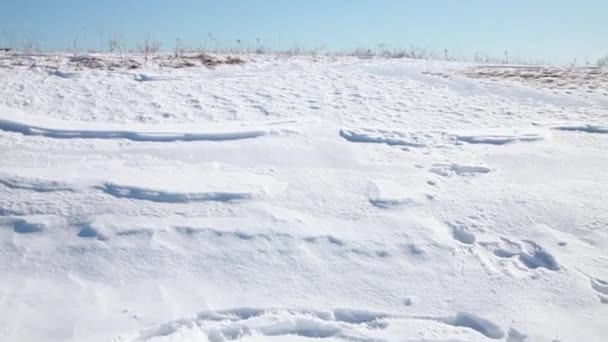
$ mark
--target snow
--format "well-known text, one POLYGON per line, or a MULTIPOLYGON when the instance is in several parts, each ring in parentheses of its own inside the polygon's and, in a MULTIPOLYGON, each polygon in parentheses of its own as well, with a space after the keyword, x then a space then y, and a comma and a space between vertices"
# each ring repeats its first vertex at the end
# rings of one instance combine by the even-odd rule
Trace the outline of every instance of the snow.
POLYGON ((569 124, 571 125, 555 126, 553 129, 565 131, 577 131, 589 133, 608 134, 608 127, 600 125, 592 124, 569 124))
MULTIPOLYGON (((0 57, 0 218, 0 341, 311 341, 605 341, 608 315, 608 133, 608 97, 603 73, 592 70, 497 68, 469 64, 382 58, 245 56, 245 64, 173 69, 151 63, 138 70, 73 68, 59 56, 0 57), (577 89, 559 85, 569 79, 577 89)), ((98 55, 98 59, 120 60, 115 56, 98 55)))
POLYGON ((406 205, 424 205, 428 199, 432 199, 433 195, 430 193, 425 193, 425 189, 421 187, 405 187, 397 183, 390 180, 377 180, 370 183, 369 199, 370 203, 377 207, 386 208, 396 207, 406 205))
MULTIPOLYGON (((155 131, 148 125, 139 125, 137 130, 125 128, 120 128, 114 125, 114 129, 93 124, 68 122, 62 122, 58 120, 46 120, 54 128, 33 125, 27 122, 37 122, 41 119, 23 113, 15 112, 15 110, 6 110, 0 118, 0 131, 15 132, 30 136, 43 136, 52 138, 67 139, 125 139, 135 141, 168 142, 179 141, 218 141, 256 138, 269 134, 288 134, 293 132, 287 129, 278 129, 270 127, 266 129, 230 129, 226 127, 216 127, 214 131, 204 132, 197 132, 192 126, 174 126, 175 132, 155 131), (146 131, 147 127, 151 131, 146 131)), ((244 127, 247 123, 240 123, 244 127)))

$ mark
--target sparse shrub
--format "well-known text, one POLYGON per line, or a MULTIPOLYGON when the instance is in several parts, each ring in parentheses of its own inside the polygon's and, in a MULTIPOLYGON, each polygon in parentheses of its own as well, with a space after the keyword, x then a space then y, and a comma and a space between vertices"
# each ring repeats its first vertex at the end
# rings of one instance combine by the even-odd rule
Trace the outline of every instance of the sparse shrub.
POLYGON ((255 53, 258 54, 264 54, 265 52, 265 50, 262 45, 261 47, 260 38, 256 38, 256 48, 255 53))
POLYGON ((203 53, 203 54, 198 55, 197 59, 199 59, 203 65, 207 66, 208 67, 213 67, 221 63, 221 61, 217 58, 213 56, 209 55, 203 53))
POLYGON ((108 42, 108 49, 110 53, 114 53, 119 51, 121 46, 118 40, 114 39, 110 39, 108 42))
POLYGON ((161 46, 160 42, 154 39, 146 39, 142 44, 137 46, 137 50, 144 55, 144 60, 147 61, 149 56, 156 54, 160 51, 161 46))
POLYGON ((608 55, 604 57, 599 59, 596 64, 599 67, 608 67, 608 55))
POLYGON ((372 50, 370 49, 368 49, 360 48, 355 50, 350 54, 353 56, 363 59, 370 59, 374 57, 374 54, 372 50))
POLYGON ((40 50, 40 46, 36 38, 34 37, 29 37, 25 40, 24 45, 24 52, 28 53, 32 53, 39 52, 40 50))
MULTIPOLYGON (((221 64, 226 64, 233 65, 245 63, 245 60, 238 57, 232 56, 228 56, 223 59, 209 54, 203 53, 197 53, 199 54, 189 55, 183 56, 182 59, 187 60, 198 60, 204 66, 211 68, 221 64)), ((195 65, 190 62, 185 61, 187 62, 182 64, 181 63, 180 67, 194 67, 195 65)))
POLYGON ((246 62, 242 59, 238 57, 229 56, 225 59, 224 63, 227 64, 231 65, 238 64, 242 64, 246 62))
POLYGON ((82 55, 84 56, 73 56, 69 57, 69 62, 74 64, 76 69, 86 68, 91 69, 101 69, 107 67, 102 59, 98 57, 90 56, 82 55))
POLYGON ((184 54, 187 53, 188 50, 182 42, 180 38, 177 38, 176 41, 174 58, 183 58, 184 54))

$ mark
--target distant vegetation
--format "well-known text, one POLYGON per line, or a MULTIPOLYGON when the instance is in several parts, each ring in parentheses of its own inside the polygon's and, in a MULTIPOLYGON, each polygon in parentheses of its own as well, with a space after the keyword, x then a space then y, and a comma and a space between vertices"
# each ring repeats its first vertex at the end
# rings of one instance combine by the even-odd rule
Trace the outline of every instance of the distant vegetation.
MULTIPOLYGON (((185 46, 178 37, 174 47, 167 47, 163 49, 161 42, 153 38, 147 38, 131 47, 128 46, 123 36, 114 34, 106 41, 101 33, 99 49, 80 49, 78 37, 74 39, 71 47, 65 50, 74 54, 108 52, 114 54, 141 54, 146 61, 156 55, 169 51, 173 51, 176 58, 188 55, 221 54, 272 54, 286 56, 352 56, 364 59, 377 57, 386 58, 402 58, 426 60, 439 60, 494 64, 537 65, 550 65, 549 61, 512 55, 507 50, 500 56, 493 55, 477 52, 471 55, 458 54, 447 49, 435 50, 416 47, 412 45, 408 48, 391 48, 385 43, 380 43, 373 48, 358 48, 350 50, 337 51, 329 50, 324 46, 313 48, 302 48, 296 45, 290 48, 282 49, 272 49, 264 45, 260 38, 256 38, 254 42, 249 42, 236 38, 230 48, 221 44, 215 35, 208 33, 207 39, 203 39, 204 43, 195 48, 185 46)), ((30 37, 23 42, 19 48, 4 46, 0 46, 1 51, 16 50, 27 53, 39 53, 45 50, 35 37, 30 37)), ((568 65, 575 66, 582 64, 587 67, 595 65, 599 67, 608 67, 608 55, 594 62, 587 59, 582 63, 574 59, 568 65)))

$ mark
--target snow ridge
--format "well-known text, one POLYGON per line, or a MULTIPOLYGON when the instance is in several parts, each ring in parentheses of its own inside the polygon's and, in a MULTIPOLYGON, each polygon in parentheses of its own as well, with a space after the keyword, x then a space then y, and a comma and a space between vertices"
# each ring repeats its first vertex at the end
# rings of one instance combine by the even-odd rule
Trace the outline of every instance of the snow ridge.
POLYGON ((41 136, 60 139, 124 139, 141 142, 145 141, 149 142, 202 141, 219 141, 248 139, 260 137, 269 134, 269 130, 248 130, 224 132, 188 133, 164 132, 143 132, 123 130, 87 130, 57 129, 40 127, 9 120, 0 119, 0 130, 11 132, 20 133, 27 136, 41 136))
POLYGON ((332 338, 349 341, 363 341, 367 342, 380 341, 376 336, 383 331, 420 322, 436 325, 437 330, 455 330, 459 328, 469 329, 473 333, 465 335, 471 338, 477 334, 492 339, 502 339, 505 335, 503 329, 491 321, 467 312, 460 312, 450 317, 408 316, 353 309, 318 310, 302 308, 295 309, 275 308, 264 309, 248 307, 200 312, 196 317, 176 320, 143 330, 122 340, 131 342, 152 340, 162 337, 175 337, 213 341, 240 340, 255 336, 268 338, 273 336, 286 338, 290 336, 313 339, 332 338))
POLYGON ((182 203, 208 201, 228 202, 230 201, 251 199, 255 196, 251 193, 224 192, 184 193, 158 190, 132 186, 127 186, 110 183, 106 183, 95 187, 109 195, 120 198, 125 198, 157 202, 174 203, 182 203))

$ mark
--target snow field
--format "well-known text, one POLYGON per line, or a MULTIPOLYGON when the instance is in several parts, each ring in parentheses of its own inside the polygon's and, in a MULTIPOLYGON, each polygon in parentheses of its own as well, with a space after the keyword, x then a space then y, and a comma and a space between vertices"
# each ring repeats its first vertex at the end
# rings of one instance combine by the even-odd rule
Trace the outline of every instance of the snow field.
POLYGON ((0 335, 12 341, 44 340, 49 341, 303 341, 315 339, 345 341, 603 341, 608 332, 603 318, 608 316, 608 212, 606 208, 608 148, 606 100, 601 91, 565 94, 529 84, 467 77, 471 65, 384 59, 321 58, 317 60, 259 57, 235 68, 117 71, 30 68, 14 66, 1 69, 0 126, 0 303, 0 335))

